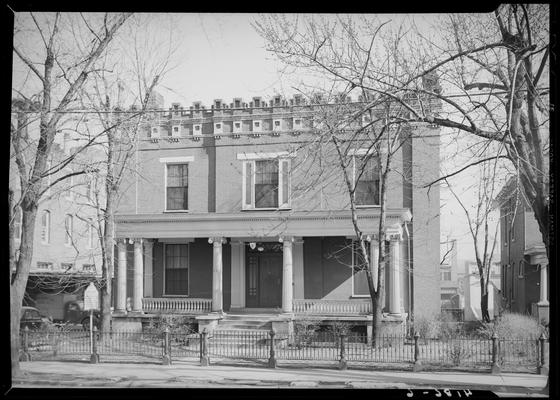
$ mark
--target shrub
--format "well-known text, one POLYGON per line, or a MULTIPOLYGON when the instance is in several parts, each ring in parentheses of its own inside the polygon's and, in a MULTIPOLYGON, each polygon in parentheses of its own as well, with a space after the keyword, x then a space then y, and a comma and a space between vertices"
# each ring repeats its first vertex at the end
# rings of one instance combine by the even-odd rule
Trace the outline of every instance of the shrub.
POLYGON ((335 321, 330 325, 329 326, 329 331, 338 336, 342 334, 347 335, 350 333, 352 326, 350 323, 343 321, 335 321))
POLYGON ((309 319, 303 319, 295 322, 294 324, 295 344, 299 347, 311 344, 313 338, 320 327, 320 321, 309 319))
POLYGON ((537 339, 544 331, 546 335, 547 328, 539 324, 536 319, 528 315, 517 313, 512 313, 506 312, 501 315, 492 322, 483 324, 483 325, 478 331, 481 336, 489 339, 496 333, 500 339, 537 339))
POLYGON ((156 335, 161 335, 168 327, 171 334, 181 334, 186 335, 196 333, 197 329, 187 316, 169 314, 161 314, 154 318, 150 319, 146 332, 156 335))
POLYGON ((440 329, 440 323, 436 317, 416 316, 413 321, 412 327, 414 334, 418 333, 422 339, 434 338, 438 338, 440 329))

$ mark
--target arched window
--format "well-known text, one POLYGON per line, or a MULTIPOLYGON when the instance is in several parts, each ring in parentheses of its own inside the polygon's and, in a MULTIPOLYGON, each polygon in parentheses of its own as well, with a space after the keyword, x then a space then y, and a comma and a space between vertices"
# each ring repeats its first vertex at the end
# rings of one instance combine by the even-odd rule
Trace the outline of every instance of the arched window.
POLYGON ((50 224, 51 220, 50 215, 50 211, 48 210, 44 210, 41 216, 41 240, 43 244, 48 244, 50 241, 50 224))
POLYGON ((73 224, 73 216, 69 214, 67 214, 65 218, 65 229, 66 233, 65 238, 65 243, 66 245, 70 245, 72 244, 73 224))

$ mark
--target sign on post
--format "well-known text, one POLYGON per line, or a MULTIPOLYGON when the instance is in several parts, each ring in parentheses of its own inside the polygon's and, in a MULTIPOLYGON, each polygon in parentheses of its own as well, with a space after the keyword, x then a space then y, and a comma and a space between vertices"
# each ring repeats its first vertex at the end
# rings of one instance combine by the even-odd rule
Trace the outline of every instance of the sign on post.
POLYGON ((84 292, 84 310, 95 310, 99 309, 99 294, 97 289, 93 283, 94 282, 91 282, 84 292))

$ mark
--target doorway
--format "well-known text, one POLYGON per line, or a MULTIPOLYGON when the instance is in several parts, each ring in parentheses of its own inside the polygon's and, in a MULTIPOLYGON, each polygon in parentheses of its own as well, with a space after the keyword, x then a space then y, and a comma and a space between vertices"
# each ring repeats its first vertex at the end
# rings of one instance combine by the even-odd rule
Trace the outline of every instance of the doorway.
POLYGON ((282 267, 283 261, 282 244, 278 243, 256 243, 254 249, 247 245, 246 250, 246 308, 280 308, 282 304, 282 267))

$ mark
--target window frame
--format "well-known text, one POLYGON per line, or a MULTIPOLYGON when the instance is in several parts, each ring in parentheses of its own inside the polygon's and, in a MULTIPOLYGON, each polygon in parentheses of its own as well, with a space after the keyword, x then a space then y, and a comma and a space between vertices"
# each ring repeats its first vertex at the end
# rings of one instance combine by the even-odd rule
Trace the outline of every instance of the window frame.
POLYGON ((223 134, 224 132, 224 123, 221 121, 217 121, 219 122, 214 122, 214 134, 223 134), (219 128, 218 126, 219 124, 219 128))
POLYGON ((189 172, 190 168, 189 167, 190 161, 169 161, 165 162, 164 171, 164 212, 168 213, 179 212, 189 212, 189 180, 190 173, 189 172), (167 197, 167 193, 168 185, 167 187, 168 175, 168 165, 187 165, 187 209, 168 209, 167 197))
MULTIPOLYGON (((370 155, 371 156, 368 162, 372 162, 376 157, 380 157, 372 150, 368 151, 367 149, 360 149, 352 153, 352 179, 354 191, 354 195, 356 195, 356 174, 357 176, 356 159, 358 157, 364 157, 370 155)), ((381 172, 378 168, 378 204, 355 204, 356 208, 376 208, 381 206, 381 172)), ((356 200, 356 197, 353 198, 356 200)))
MULTIPOLYGON (((64 196, 66 200, 70 201, 74 201, 75 195, 73 190, 74 182, 74 175, 72 175, 65 179, 69 182, 69 183, 67 188, 66 188, 64 196)), ((65 169, 65 173, 69 174, 73 173, 73 170, 69 169, 65 169)))
POLYGON ((190 289, 190 285, 191 281, 190 276, 190 243, 163 243, 163 284, 162 297, 184 297, 182 298, 190 297, 191 290, 190 289), (167 294, 166 282, 167 266, 167 258, 166 254, 167 254, 166 250, 168 245, 183 245, 187 246, 187 254, 186 258, 187 262, 187 294, 180 295, 176 294, 167 294))
POLYGON ((265 157, 261 158, 256 158, 248 160, 243 160, 242 169, 242 210, 285 210, 291 208, 291 158, 287 157, 265 157), (277 161, 278 165, 278 207, 256 207, 255 190, 256 168, 256 161, 268 161, 271 160, 277 161), (248 165, 251 165, 251 201, 247 203, 247 180, 248 178, 247 173, 248 165), (287 186, 288 192, 286 198, 286 202, 283 201, 284 197, 284 168, 286 168, 285 162, 287 165, 288 171, 287 175, 288 181, 287 186))
POLYGON ((170 137, 181 137, 181 125, 179 124, 175 124, 177 125, 172 125, 171 129, 171 133, 170 137), (177 132, 175 132, 175 129, 177 129, 177 132))
POLYGON ((41 214, 41 229, 40 233, 41 237, 41 244, 46 245, 50 244, 50 240, 51 220, 51 214, 50 210, 46 209, 44 209, 41 214), (43 216, 45 216, 46 214, 46 226, 43 225, 43 216), (45 238, 43 238, 43 229, 45 229, 45 238))
POLYGON ((160 138, 160 133, 159 126, 151 126, 150 131, 149 139, 150 138, 160 138))
MULTIPOLYGON (((350 276, 352 289, 351 293, 351 297, 356 298, 367 298, 371 297, 370 293, 364 294, 355 294, 355 287, 354 280, 355 272, 362 272, 360 271, 355 271, 356 267, 355 263, 356 261, 356 251, 359 250, 358 245, 358 240, 352 240, 351 243, 352 263, 351 272, 350 276)), ((369 256, 371 259, 371 242, 366 242, 369 246, 369 256)), ((369 293, 369 287, 368 290, 369 293)))
POLYGON ((243 131, 243 124, 242 120, 234 120, 233 123, 233 133, 242 133, 243 131), (239 127, 236 126, 236 124, 239 124, 239 127))

